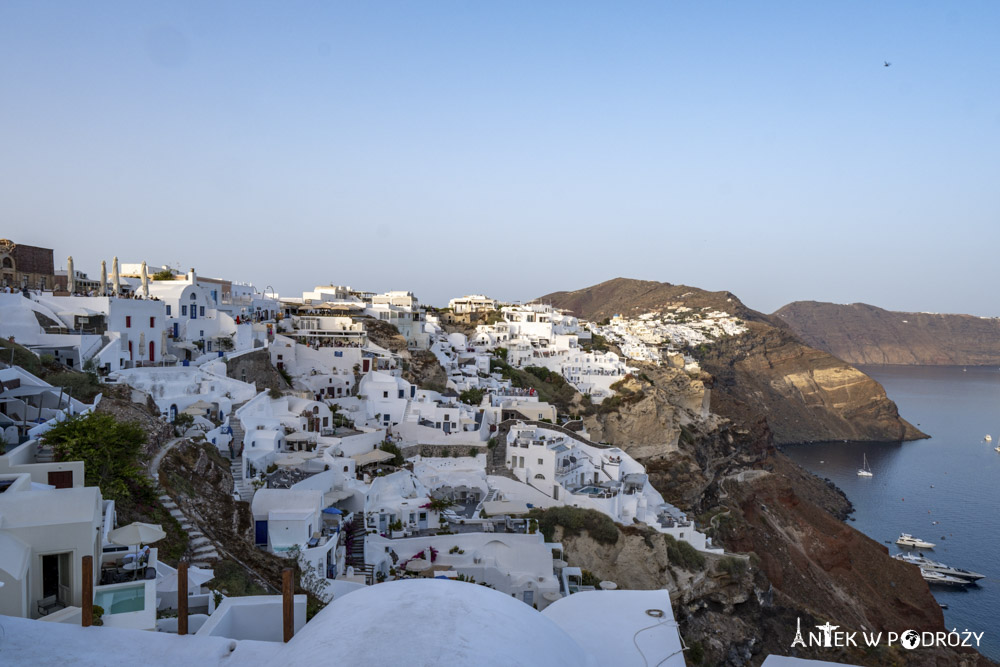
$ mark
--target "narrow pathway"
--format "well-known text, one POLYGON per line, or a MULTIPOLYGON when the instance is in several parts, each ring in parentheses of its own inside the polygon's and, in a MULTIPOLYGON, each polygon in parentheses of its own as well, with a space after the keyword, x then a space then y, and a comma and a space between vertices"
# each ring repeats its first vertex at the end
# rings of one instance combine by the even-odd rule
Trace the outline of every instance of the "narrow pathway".
POLYGON ((158 484, 159 480, 158 474, 160 465, 164 456, 180 442, 184 440, 184 437, 177 437, 167 442, 153 458, 149 467, 149 473, 155 483, 158 484))
POLYGON ((149 474, 153 481, 159 499, 163 506, 179 524, 181 528, 189 537, 189 549, 192 554, 191 561, 194 566, 204 568, 212 568, 212 562, 221 559, 212 541, 193 525, 159 483, 159 468, 163 459, 168 452, 187 438, 179 437, 171 440, 154 456, 149 468, 149 474))

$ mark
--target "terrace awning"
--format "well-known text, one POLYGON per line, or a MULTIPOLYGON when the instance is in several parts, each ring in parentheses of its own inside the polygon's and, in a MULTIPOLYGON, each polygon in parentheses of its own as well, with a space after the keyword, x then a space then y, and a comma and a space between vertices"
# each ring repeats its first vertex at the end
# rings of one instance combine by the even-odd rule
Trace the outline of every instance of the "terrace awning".
POLYGON ((491 501, 483 503, 483 510, 488 516, 509 515, 520 515, 527 514, 530 510, 526 503, 519 501, 501 500, 499 501, 491 501))
POLYGON ((352 456, 351 458, 355 461, 357 466, 363 466, 386 461, 395 458, 394 454, 381 450, 376 449, 362 454, 352 456))

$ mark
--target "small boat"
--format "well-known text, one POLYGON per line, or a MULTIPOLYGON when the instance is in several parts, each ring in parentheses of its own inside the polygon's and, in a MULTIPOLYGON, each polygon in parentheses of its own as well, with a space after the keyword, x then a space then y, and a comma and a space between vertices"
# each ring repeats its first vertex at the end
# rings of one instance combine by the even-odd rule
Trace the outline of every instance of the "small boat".
POLYGON ((992 440, 992 438, 990 434, 987 434, 984 438, 985 441, 987 442, 991 442, 992 440))
POLYGON ((896 541, 897 546, 909 548, 914 548, 931 549, 935 547, 934 543, 927 542, 906 533, 902 533, 896 541))
POLYGON ((947 603, 939 603, 940 608, 944 610, 946 610, 949 608, 947 603))
POLYGON ((873 474, 870 469, 867 463, 866 455, 863 454, 863 467, 857 471, 857 475, 863 477, 873 477, 873 474))
POLYGON ((995 451, 1000 452, 1000 445, 999 445, 993 449, 995 449, 995 451))
POLYGON ((948 576, 960 578, 970 582, 974 582, 986 577, 984 575, 960 568, 954 568, 937 561, 909 553, 901 553, 893 556, 896 559, 919 567, 923 570, 933 571, 948 576))
POLYGON ((942 574, 936 571, 921 569, 921 575, 928 584, 933 585, 960 587, 965 587, 969 585, 969 581, 955 577, 942 574))

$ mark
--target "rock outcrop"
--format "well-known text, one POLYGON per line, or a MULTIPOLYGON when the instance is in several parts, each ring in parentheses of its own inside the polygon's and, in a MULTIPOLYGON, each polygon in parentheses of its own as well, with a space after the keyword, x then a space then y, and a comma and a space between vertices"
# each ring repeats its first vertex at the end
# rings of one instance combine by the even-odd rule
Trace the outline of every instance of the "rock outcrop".
POLYGON ((714 378, 711 388, 711 411, 743 422, 764 416, 778 444, 826 440, 894 441, 927 437, 900 417, 896 407, 879 384, 855 368, 825 352, 807 346, 779 319, 749 309, 730 292, 708 292, 696 288, 646 281, 616 279, 581 290, 551 294, 538 299, 587 319, 598 320, 617 314, 633 317, 672 306, 716 309, 744 319, 749 331, 690 350, 699 360, 704 370, 714 378))
POLYGON ((809 345, 853 364, 906 365, 1000 365, 1000 319, 957 314, 895 312, 865 304, 839 304, 806 301, 790 303, 774 313, 801 339, 809 345))

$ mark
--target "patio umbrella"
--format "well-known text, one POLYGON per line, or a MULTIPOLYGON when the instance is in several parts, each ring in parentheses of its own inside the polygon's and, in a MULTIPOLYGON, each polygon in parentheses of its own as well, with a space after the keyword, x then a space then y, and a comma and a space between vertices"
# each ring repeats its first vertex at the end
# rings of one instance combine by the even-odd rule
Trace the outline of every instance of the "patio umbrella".
POLYGON ((107 292, 107 272, 106 261, 102 259, 101 264, 101 284, 100 289, 99 296, 106 296, 107 292))
POLYGON ((431 567, 431 563, 427 560, 423 558, 414 558, 407 562, 405 569, 410 572, 418 573, 426 571, 431 567))
POLYGON ((120 286, 120 278, 118 257, 116 255, 113 259, 112 270, 112 291, 115 296, 119 296, 120 286))
POLYGON ((147 265, 145 261, 143 261, 141 267, 141 278, 142 284, 143 296, 147 298, 149 297, 149 278, 148 274, 147 265))
POLYGON ((321 511, 326 514, 338 515, 342 515, 343 511, 338 508, 334 507, 327 507, 321 511))
POLYGON ((138 558, 138 546, 141 544, 147 544, 156 542, 166 537, 166 534, 158 524, 151 524, 140 522, 134 522, 130 524, 113 530, 108 533, 108 537, 109 541, 115 544, 123 546, 135 546, 135 557, 138 558))
POLYGON ((116 529, 109 532, 108 537, 112 543, 123 546, 134 546, 156 542, 167 536, 160 525, 140 522, 134 522, 125 526, 116 529))
POLYGON ((67 258, 67 289, 72 295, 75 291, 75 279, 73 261, 72 255, 67 258))

